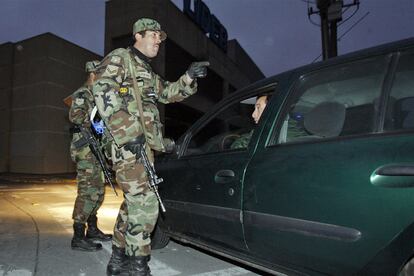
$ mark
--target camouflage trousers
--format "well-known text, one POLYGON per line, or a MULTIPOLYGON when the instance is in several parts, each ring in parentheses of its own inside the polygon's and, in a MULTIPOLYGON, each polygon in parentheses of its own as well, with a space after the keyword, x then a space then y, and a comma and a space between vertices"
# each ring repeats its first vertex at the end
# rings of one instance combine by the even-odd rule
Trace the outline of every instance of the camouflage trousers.
MULTIPOLYGON (((139 162, 137 163, 134 154, 121 148, 119 149, 114 146, 112 148, 112 155, 117 182, 124 194, 124 200, 121 205, 117 219, 114 228, 113 245, 120 248, 125 248, 126 255, 131 256, 146 256, 151 254, 151 235, 157 221, 159 211, 158 202, 155 194, 149 188, 147 180, 147 176, 143 165, 139 162)), ((148 149, 147 153, 150 159, 153 160, 152 154, 148 149)))
POLYGON ((76 162, 77 172, 77 195, 74 206, 72 217, 75 222, 86 223, 90 215, 96 215, 103 202, 105 190, 104 185, 104 178, 102 170, 98 162, 95 157, 87 146, 79 149, 75 149, 72 144, 71 149, 71 156, 73 161, 76 162))

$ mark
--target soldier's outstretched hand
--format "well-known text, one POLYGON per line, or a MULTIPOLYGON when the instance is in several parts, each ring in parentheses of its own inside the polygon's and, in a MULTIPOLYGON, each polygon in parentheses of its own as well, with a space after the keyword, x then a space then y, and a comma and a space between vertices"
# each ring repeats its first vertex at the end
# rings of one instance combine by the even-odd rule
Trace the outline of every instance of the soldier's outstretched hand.
POLYGON ((187 73, 190 78, 193 79, 198 78, 202 78, 206 77, 207 73, 207 67, 211 64, 207 61, 203 61, 199 62, 193 62, 189 67, 186 73, 187 73))

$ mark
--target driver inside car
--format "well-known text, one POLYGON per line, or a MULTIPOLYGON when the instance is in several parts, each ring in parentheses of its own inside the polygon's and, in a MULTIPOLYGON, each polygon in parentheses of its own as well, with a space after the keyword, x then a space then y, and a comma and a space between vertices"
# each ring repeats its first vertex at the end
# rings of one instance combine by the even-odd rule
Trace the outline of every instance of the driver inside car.
MULTIPOLYGON (((256 125, 258 123, 263 112, 264 111, 271 96, 270 94, 257 95, 254 110, 252 114, 252 117, 256 125)), ((232 149, 236 149, 247 148, 247 144, 248 145, 250 140, 253 133, 253 129, 247 133, 241 134, 240 137, 236 138, 234 142, 231 144, 230 148, 232 149)))

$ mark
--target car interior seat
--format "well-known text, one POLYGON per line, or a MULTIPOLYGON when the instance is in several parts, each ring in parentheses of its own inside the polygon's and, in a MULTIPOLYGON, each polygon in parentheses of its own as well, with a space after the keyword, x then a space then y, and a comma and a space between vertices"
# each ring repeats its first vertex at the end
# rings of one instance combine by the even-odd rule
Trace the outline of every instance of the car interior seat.
POLYGON ((336 102, 323 102, 318 104, 314 107, 305 115, 304 120, 304 128, 312 135, 306 138, 327 138, 339 136, 342 130, 345 121, 346 109, 344 105, 340 103, 336 102))

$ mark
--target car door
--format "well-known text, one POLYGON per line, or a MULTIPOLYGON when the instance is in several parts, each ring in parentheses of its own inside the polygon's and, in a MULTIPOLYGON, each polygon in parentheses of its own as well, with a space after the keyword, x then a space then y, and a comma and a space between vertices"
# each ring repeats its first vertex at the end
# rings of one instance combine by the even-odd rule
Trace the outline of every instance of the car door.
MULTIPOLYGON (((241 220, 242 179, 245 168, 250 156, 249 150, 252 146, 248 143, 241 147, 232 148, 232 144, 241 137, 252 135, 254 138, 257 133, 251 116, 253 109, 256 94, 264 91, 259 89, 259 91, 248 91, 224 102, 206 116, 194 127, 190 129, 181 145, 181 152, 179 158, 175 160, 169 160, 169 168, 170 182, 178 182, 174 186, 179 184, 181 192, 185 194, 186 203, 172 202, 168 199, 168 204, 182 204, 190 216, 192 232, 187 234, 200 243, 218 247, 223 251, 231 250, 236 251, 245 250, 245 245, 241 220)), ((267 92, 274 90, 274 84, 266 88, 267 92)), ((166 186, 172 185, 166 182, 166 186)))
MULTIPOLYGON (((247 245, 253 255, 269 266, 277 264, 311 274, 350 275, 371 269, 368 264, 378 256, 387 256, 387 262, 379 262, 377 273, 388 275, 386 270, 396 266, 392 262, 393 258, 402 262, 401 255, 384 251, 386 246, 401 232, 414 221, 414 192, 412 188, 414 183, 412 176, 397 180, 389 176, 378 173, 378 168, 392 164, 414 164, 414 120, 412 116, 414 109, 414 58, 412 54, 404 53, 397 67, 398 55, 384 55, 336 65, 298 76, 295 84, 279 112, 274 112, 274 120, 268 124, 269 134, 262 136, 255 153, 246 170, 243 199, 243 216, 245 236, 247 245)), ((409 245, 413 240, 405 240, 409 245)))
POLYGON ((192 223, 190 213, 190 209, 188 205, 188 201, 191 194, 188 193, 188 186, 183 183, 187 183, 188 178, 186 173, 182 174, 183 170, 186 166, 186 162, 178 160, 176 153, 171 153, 156 157, 155 168, 158 176, 164 180, 159 184, 158 188, 161 199, 166 209, 165 213, 160 212, 159 221, 164 230, 174 234, 187 235, 192 232, 192 223), (181 172, 176 174, 175 172, 181 172))

